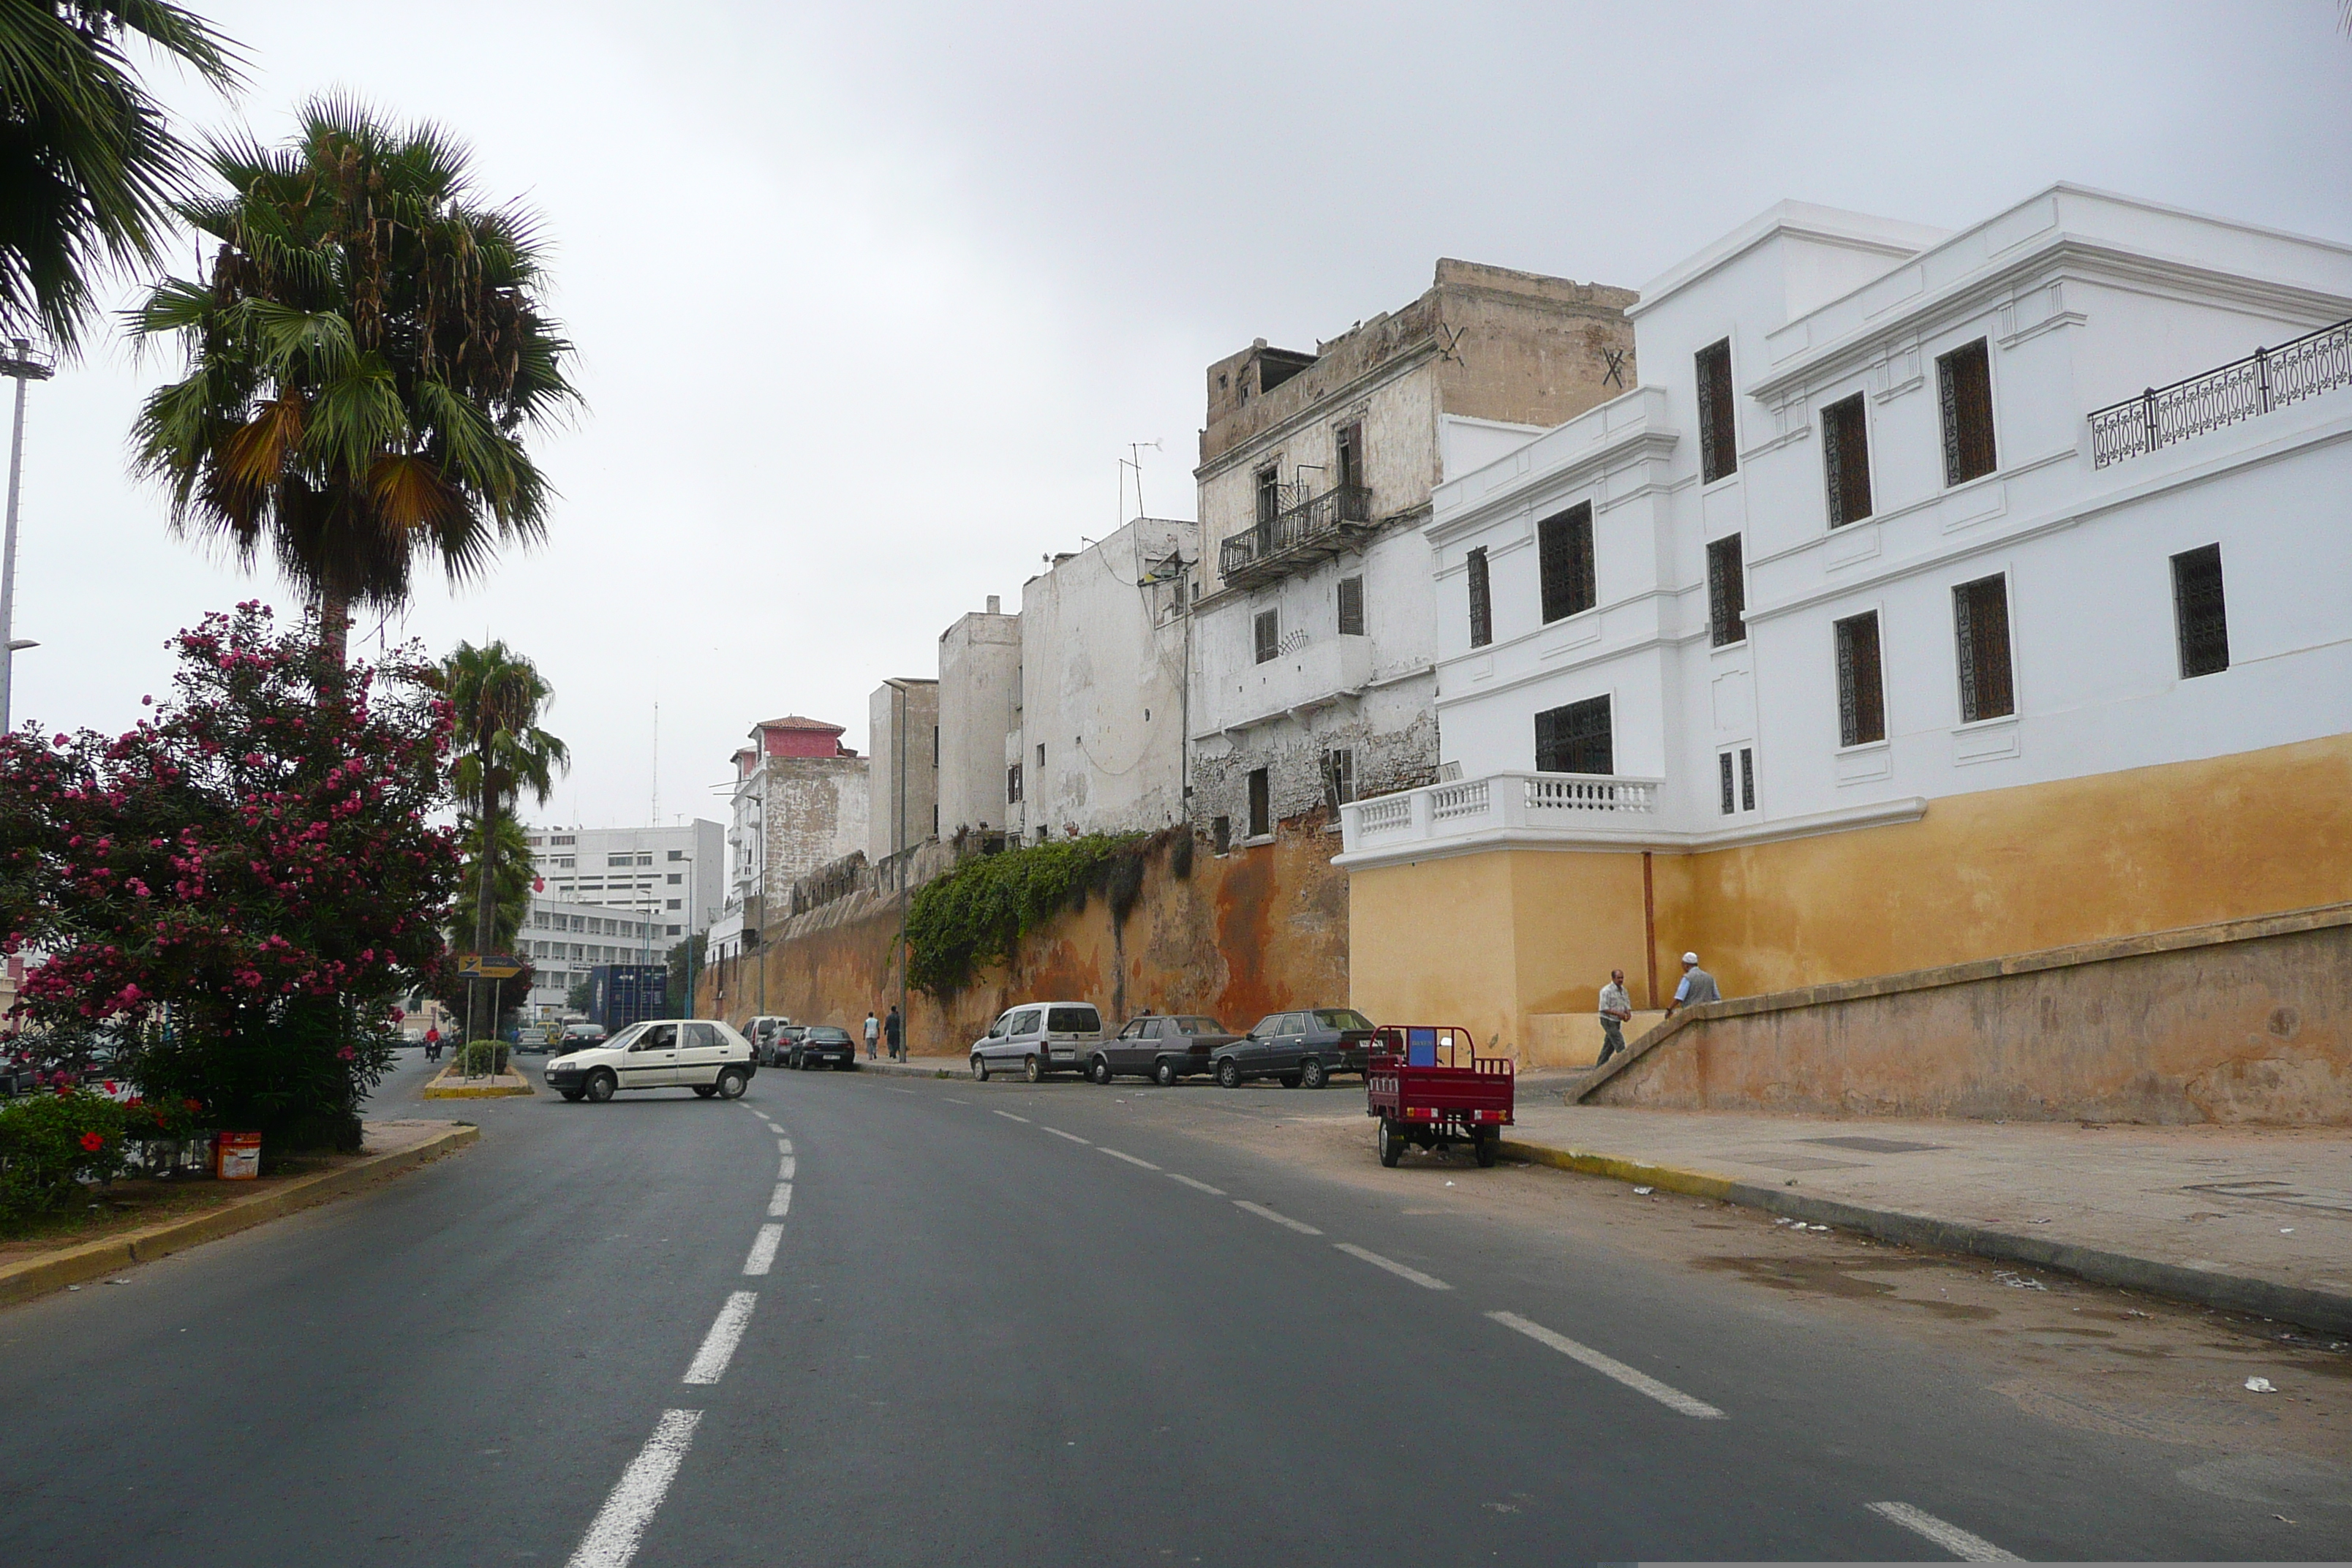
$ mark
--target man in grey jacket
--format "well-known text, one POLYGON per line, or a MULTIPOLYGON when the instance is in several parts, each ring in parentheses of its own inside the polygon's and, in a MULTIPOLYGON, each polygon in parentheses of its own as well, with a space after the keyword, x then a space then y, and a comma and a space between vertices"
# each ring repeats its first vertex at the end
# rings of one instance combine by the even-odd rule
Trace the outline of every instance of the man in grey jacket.
POLYGON ((1666 1013, 1670 1017, 1679 1007, 1720 1000, 1720 994, 1715 977, 1699 966, 1699 958, 1696 952, 1687 952, 1683 955, 1684 973, 1666 1013))

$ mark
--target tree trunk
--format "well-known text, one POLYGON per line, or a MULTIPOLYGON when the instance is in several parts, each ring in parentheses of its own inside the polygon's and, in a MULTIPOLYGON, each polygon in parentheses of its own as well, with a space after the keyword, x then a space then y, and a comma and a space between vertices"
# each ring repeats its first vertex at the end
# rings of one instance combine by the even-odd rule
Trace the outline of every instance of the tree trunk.
POLYGON ((339 589, 327 589, 320 594, 317 605, 320 619, 320 646, 337 670, 346 668, 348 661, 348 636, 351 620, 349 595, 339 589))
MULTIPOLYGON (((478 897, 476 953, 485 956, 493 951, 496 905, 494 863, 497 798, 489 759, 486 749, 478 754, 481 786, 478 818, 481 861, 478 897)), ((502 987, 492 985, 493 1008, 502 997, 502 987)), ((496 1037, 498 1021, 495 1014, 489 1021, 491 1037, 496 1037)))

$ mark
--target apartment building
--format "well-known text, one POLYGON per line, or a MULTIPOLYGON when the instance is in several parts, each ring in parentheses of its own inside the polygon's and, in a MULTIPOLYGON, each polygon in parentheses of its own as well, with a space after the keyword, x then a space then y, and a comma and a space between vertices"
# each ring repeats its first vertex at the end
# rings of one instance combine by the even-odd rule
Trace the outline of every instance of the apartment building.
POLYGON ((1437 262, 1432 288, 1404 309, 1360 323, 1308 353, 1269 347, 1265 340, 1209 367, 1197 479, 1200 530, 1207 555, 1192 619, 1190 818, 1224 848, 1271 837, 1277 824, 1371 794, 1430 782, 1437 767, 1432 592, 1425 540, 1432 489, 1450 471, 1478 465, 1634 384, 1633 337, 1623 314, 1631 291, 1448 259, 1437 262))
POLYGON ((1003 841, 1008 826, 1007 794, 1012 773, 1003 755, 1016 722, 1016 701, 1021 681, 1020 616, 1003 613, 1001 596, 987 595, 983 611, 964 615, 940 635, 938 660, 938 805, 940 833, 950 839, 961 835, 983 846, 1003 841))
POLYGON ((1696 950, 1730 995, 1844 980, 2326 903, 2352 882, 2352 248, 2061 184, 1956 233, 1790 202, 1664 273, 1632 306, 1642 384, 1435 490, 1430 524, 1443 783, 1350 805, 1344 815, 1356 1004, 1381 1016, 1458 1018, 1509 1042, 1528 1039, 1532 1016, 1588 1010, 1612 966, 1626 970, 1637 1004, 1666 999, 1683 951, 1696 950))
POLYGON ((723 828, 716 822, 698 819, 676 826, 638 828, 530 827, 525 835, 548 902, 630 911, 648 918, 665 944, 707 930, 720 912, 725 878, 723 828))
POLYGON ((768 910, 789 910, 793 881, 828 863, 868 848, 869 762, 840 741, 845 727, 797 714, 756 723, 731 760, 735 781, 723 845, 726 873, 720 913, 709 930, 709 951, 712 962, 740 955, 748 932, 758 932, 768 910))
POLYGON ((591 969, 599 964, 664 963, 679 936, 668 932, 668 921, 618 912, 611 906, 534 897, 517 940, 520 953, 533 964, 533 980, 529 1000, 533 1018, 558 1016, 567 1010, 567 995, 573 985, 586 983, 591 969))
POLYGON ((932 678, 896 678, 884 681, 869 697, 870 793, 866 852, 868 863, 877 865, 902 851, 938 837, 940 829, 940 682, 932 678))

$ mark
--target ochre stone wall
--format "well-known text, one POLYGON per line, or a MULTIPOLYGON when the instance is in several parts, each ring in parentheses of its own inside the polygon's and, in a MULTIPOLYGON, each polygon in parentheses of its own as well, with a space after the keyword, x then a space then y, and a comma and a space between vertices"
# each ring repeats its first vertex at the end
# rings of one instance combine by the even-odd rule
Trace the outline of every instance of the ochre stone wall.
MULTIPOLYGON (((1311 826, 1284 831, 1274 843, 1213 856, 1204 840, 1196 841, 1189 877, 1175 875, 1172 834, 1152 846, 1138 902, 1120 923, 1099 895, 1029 936, 1011 966, 984 972, 977 984, 944 999, 909 990, 910 1051, 917 1056, 960 1056, 1003 1008, 1030 999, 1064 998, 1094 1001, 1113 1027, 1141 1010, 1210 1013, 1238 1031, 1268 1012, 1289 1007, 1345 1005, 1349 990, 1346 879, 1328 865, 1338 840, 1311 826)), ((698 985, 698 1011, 738 1023, 761 1013, 857 1028, 869 1006, 880 1016, 898 997, 896 898, 859 893, 793 919, 771 933, 762 962, 719 965, 698 985)))

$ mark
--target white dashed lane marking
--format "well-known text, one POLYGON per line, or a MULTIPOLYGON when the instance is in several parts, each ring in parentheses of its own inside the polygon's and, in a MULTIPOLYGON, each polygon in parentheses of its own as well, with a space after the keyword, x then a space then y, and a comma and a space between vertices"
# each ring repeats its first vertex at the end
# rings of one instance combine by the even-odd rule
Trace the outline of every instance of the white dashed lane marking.
POLYGON ((779 1222, 761 1226, 749 1253, 742 1271, 745 1276, 764 1276, 771 1271, 781 1240, 783 1227, 779 1222))
POLYGON ((1872 1511, 1924 1538, 1964 1562, 2010 1562, 2024 1560, 1973 1534, 1908 1504, 1897 1501, 1880 1501, 1865 1505, 1872 1511))
POLYGON ((998 1110, 994 1113, 1008 1120, 1025 1124, 1029 1124, 1029 1119, 1016 1115, 1013 1113, 998 1110))
POLYGON ((954 1097, 941 1097, 949 1103, 967 1106, 971 1102, 954 1097))
POLYGON ((1246 1200, 1234 1200, 1237 1207, 1301 1234, 1318 1237, 1324 1234, 1319 1229, 1283 1215, 1266 1206, 1246 1200))
POLYGON ((1503 1311, 1489 1311, 1486 1316, 1688 1416, 1715 1419, 1725 1419, 1725 1412, 1609 1356, 1516 1314, 1503 1311))
POLYGON ((1162 1169, 1151 1163, 1110 1148, 1098 1146, 1099 1152, 1105 1154, 1147 1170, 1157 1171, 1162 1169))
POLYGON ((1448 1290, 1452 1289, 1446 1282, 1373 1252, 1354 1243, 1334 1243, 1337 1249, 1429 1289, 1448 1290))
POLYGON ((777 1152, 781 1155, 791 1155, 793 1152, 793 1145, 789 1138, 779 1137, 777 1141, 777 1152))
POLYGON ((1167 1173, 1171 1179, 1207 1194, 1220 1196, 1227 1195, 1224 1191, 1184 1174, 1174 1173, 1167 1173))
POLYGON ((708 1385, 719 1383, 745 1331, 759 1296, 756 1291, 740 1290, 731 1293, 717 1317, 682 1381, 688 1384, 708 1385))
POLYGON ((1054 1135, 1079 1144, 1090 1145, 1090 1141, 1054 1127, 1038 1124, 1042 1130, 1054 1135))
POLYGON ((777 1181, 789 1182, 795 1178, 796 1163, 794 1157, 788 1154, 780 1158, 777 1181))
POLYGON ((792 1184, 788 1182, 779 1182, 774 1185, 768 1209, 769 1217, 778 1219, 784 1217, 788 1212, 793 1190, 792 1184))
POLYGON ((645 1531, 666 1495, 689 1447, 702 1412, 688 1410, 665 1410, 648 1441, 632 1461, 570 1558, 567 1568, 623 1568, 631 1561, 645 1531))

